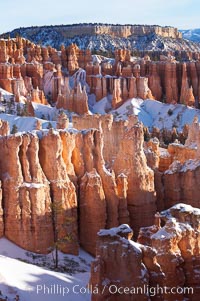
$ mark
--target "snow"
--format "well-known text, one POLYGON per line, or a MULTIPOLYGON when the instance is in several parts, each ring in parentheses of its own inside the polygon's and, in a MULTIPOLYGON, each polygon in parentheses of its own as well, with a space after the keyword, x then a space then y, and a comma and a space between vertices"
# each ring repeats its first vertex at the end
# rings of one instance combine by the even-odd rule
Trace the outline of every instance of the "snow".
POLYGON ((196 29, 191 29, 183 30, 179 30, 182 32, 184 40, 185 39, 186 39, 196 42, 198 42, 199 44, 200 40, 200 29, 198 28, 196 29))
POLYGON ((96 113, 104 115, 105 114, 109 111, 110 111, 112 107, 111 106, 111 100, 112 96, 108 96, 110 97, 105 97, 99 101, 94 104, 91 110, 93 112, 91 113, 96 113))
POLYGON ((139 120, 143 122, 145 125, 151 127, 149 128, 156 127, 160 129, 161 129, 165 128, 170 130, 174 127, 176 127, 178 131, 181 131, 186 123, 191 124, 195 116, 199 116, 198 117, 200 121, 200 114, 199 110, 188 107, 184 105, 178 104, 172 105, 174 104, 164 104, 160 102, 151 100, 147 100, 140 104, 140 113, 138 114, 139 120), (141 114, 143 110, 150 115, 152 122, 151 124, 145 120, 141 114), (170 116, 169 111, 169 109, 172 113, 170 116))
POLYGON ((187 228, 189 227, 187 225, 183 223, 177 222, 176 218, 172 217, 173 216, 168 216, 169 218, 166 222, 165 226, 159 230, 154 234, 150 237, 153 239, 158 240, 167 240, 177 236, 177 234, 181 235, 182 232, 185 231, 186 227, 187 228), (169 233, 168 231, 169 228, 169 233))
POLYGON ((144 100, 142 107, 145 111, 149 113, 153 120, 153 122, 152 126, 160 128, 173 129, 171 128, 176 127, 178 131, 181 131, 183 127, 186 123, 192 123, 193 120, 195 116, 196 116, 200 117, 200 113, 199 110, 188 107, 184 105, 178 104, 172 105, 174 104, 164 104, 160 102, 156 101, 149 100, 145 101, 144 100), (172 113, 170 116, 169 111, 169 109, 172 113))
MULTIPOLYGON (((198 208, 192 207, 191 205, 183 204, 185 203, 181 203, 177 204, 170 208, 170 210, 174 210, 179 210, 181 212, 185 212, 192 213, 200 215, 200 209, 198 208)), ((168 210, 161 212, 161 214, 163 215, 169 211, 169 210, 168 210)))
POLYGON ((177 160, 175 161, 170 165, 168 170, 165 171, 165 174, 172 174, 178 172, 180 172, 181 168, 181 164, 179 160, 178 162, 177 160))
POLYGON ((165 171, 165 174, 172 174, 178 172, 183 172, 192 171, 199 167, 200 167, 200 160, 196 159, 189 159, 182 164, 178 161, 174 161, 170 166, 168 170, 165 171))
MULTIPOLYGON (((109 236, 113 237, 120 234, 121 233, 127 234, 132 233, 132 230, 129 225, 125 224, 123 224, 118 227, 114 227, 110 229, 101 229, 98 233, 99 236, 109 236)), ((140 247, 141 245, 136 242, 135 242, 131 240, 127 240, 127 239, 123 237, 119 237, 121 238, 121 242, 123 243, 123 247, 126 248, 130 245, 132 246, 136 253, 141 254, 142 252, 141 248, 140 247)), ((112 242, 113 245, 117 243, 118 242, 114 242, 116 241, 112 242)), ((113 250, 114 252, 114 249, 113 250)))
POLYGON ((192 170, 190 171, 194 170, 200 166, 200 160, 194 160, 190 159, 188 160, 184 163, 182 167, 181 172, 187 172, 185 171, 192 170))
POLYGON ((44 187, 46 186, 42 183, 29 183, 25 182, 21 185, 24 187, 33 188, 37 188, 35 189, 39 188, 44 187))
POLYGON ((36 121, 38 120, 41 122, 43 130, 44 129, 46 129, 48 127, 49 123, 50 122, 55 129, 56 127, 56 123, 55 121, 49 121, 41 119, 39 119, 35 117, 21 117, 19 116, 2 113, 0 115, 0 119, 5 120, 3 121, 8 121, 10 126, 10 129, 11 131, 14 124, 17 126, 18 132, 26 132, 34 130, 36 126, 36 121))
MULTIPOLYGON (((35 114, 35 117, 24 117, 2 113, 0 113, 0 119, 10 122, 9 123, 11 131, 14 124, 17 126, 19 132, 26 132, 31 131, 35 129, 36 121, 38 120, 40 121, 42 125, 42 129, 47 129, 49 125, 49 121, 54 129, 55 127, 56 129, 56 121, 60 111, 62 111, 67 115, 70 120, 71 116, 75 113, 71 113, 66 110, 60 110, 55 108, 57 107, 52 107, 49 105, 45 105, 32 102, 35 114)), ((73 124, 69 123, 69 127, 73 126, 71 125, 73 124)))
POLYGON ((41 118, 44 117, 44 119, 49 119, 55 121, 56 121, 57 113, 58 110, 54 107, 52 107, 49 105, 45 105, 37 103, 32 102, 33 107, 34 109, 35 115, 37 118, 41 118))
MULTIPOLYGON (((113 114, 115 120, 126 120, 129 115, 134 115, 138 116, 139 121, 143 123, 147 127, 151 130, 154 126, 160 129, 166 129, 170 130, 175 126, 178 132, 182 131, 185 124, 191 124, 196 115, 200 121, 200 111, 196 109, 184 105, 178 104, 165 104, 155 100, 144 100, 136 98, 130 99, 128 100, 117 109, 113 110, 111 106, 112 98, 111 94, 97 102, 94 94, 89 94, 88 97, 89 108, 92 114, 113 114)), ((43 115, 48 119, 50 119, 54 128, 55 124, 54 122, 57 118, 59 111, 55 107, 53 108, 49 106, 33 103, 34 108, 36 117, 40 119, 43 115)), ((48 126, 49 120, 42 120, 42 127, 45 128, 48 126)), ((64 111, 70 119, 73 114, 68 112, 68 111, 64 111)), ((70 123, 70 127, 72 126, 70 123)))
POLYGON ((92 55, 92 60, 94 64, 97 63, 99 64, 107 62, 107 63, 114 64, 115 60, 114 58, 108 58, 104 56, 100 55, 92 55))
POLYGON ((128 226, 130 225, 124 224, 123 224, 118 227, 114 227, 110 229, 106 230, 108 229, 101 229, 98 233, 99 236, 108 236, 106 235, 113 236, 118 235, 118 233, 131 233, 132 231, 132 229, 128 226))
POLYGON ((133 248, 134 246, 135 251, 139 254, 143 253, 142 252, 142 249, 139 247, 142 246, 138 243, 131 240, 128 240, 128 242, 133 248))
POLYGON ((160 240, 170 239, 172 237, 173 233, 169 232, 166 231, 165 227, 162 228, 156 232, 156 233, 151 236, 151 239, 159 240, 162 239, 160 240))
POLYGON ((171 157, 171 156, 168 151, 169 150, 159 147, 160 157, 164 158, 171 157))
MULTIPOLYGON (((115 121, 123 120, 127 120, 129 115, 134 115, 138 116, 138 120, 144 124, 151 131, 154 126, 160 129, 166 129, 170 130, 175 126, 178 132, 182 131, 185 124, 191 124, 196 115, 200 121, 200 111, 196 109, 179 104, 174 105, 172 104, 166 104, 153 100, 144 100, 136 98, 130 99, 128 100, 117 109, 112 109, 111 105, 112 99, 112 95, 109 95, 97 102, 94 94, 88 94, 88 103, 91 114, 113 114, 115 121)), ((23 117, 4 113, 0 113, 0 119, 8 121, 11 131, 14 124, 18 127, 18 132, 26 132, 34 130, 36 125, 36 121, 40 120, 43 129, 47 129, 50 121, 53 128, 56 128, 56 121, 60 112, 63 111, 71 121, 73 115, 77 115, 75 113, 64 110, 57 109, 48 105, 44 105, 36 103, 32 103, 35 113, 35 117, 23 117)), ((80 77, 84 80, 85 73, 80 72, 75 76, 80 77)), ((72 123, 69 123, 69 128, 73 127, 72 123)))
POLYGON ((1 88, 0 89, 0 94, 7 100, 11 99, 10 98, 10 96, 13 96, 13 94, 1 88))
MULTIPOLYGON (((90 293, 86 286, 89 280, 89 264, 92 258, 90 255, 81 250, 79 257, 70 255, 67 255, 70 258, 79 261, 85 269, 85 265, 80 260, 82 257, 88 263, 88 272, 79 272, 73 275, 61 273, 49 270, 29 263, 23 262, 21 260, 26 260, 31 258, 27 256, 27 252, 6 239, 2 238, 0 241, 0 289, 4 295, 8 295, 8 301, 13 300, 17 293, 20 297, 20 301, 57 301, 65 299, 75 301, 89 301, 91 297, 90 293), (83 293, 79 293, 80 289, 82 289, 83 293), (22 258, 19 260, 14 258, 22 258)), ((64 256, 65 254, 59 252, 59 256, 64 256)), ((50 257, 51 255, 45 255, 50 257)))
POLYGON ((154 126, 160 129, 164 128, 170 130, 175 126, 178 132, 182 131, 185 124, 191 124, 196 115, 200 121, 200 111, 196 109, 184 105, 178 104, 165 104, 158 101, 152 100, 144 100, 136 98, 130 99, 128 100, 117 109, 113 110, 111 108, 111 98, 105 97, 99 101, 94 104, 91 110, 94 113, 104 114, 109 113, 113 114, 116 120, 126 120, 128 115, 136 115, 141 122, 147 127, 151 130, 154 126))

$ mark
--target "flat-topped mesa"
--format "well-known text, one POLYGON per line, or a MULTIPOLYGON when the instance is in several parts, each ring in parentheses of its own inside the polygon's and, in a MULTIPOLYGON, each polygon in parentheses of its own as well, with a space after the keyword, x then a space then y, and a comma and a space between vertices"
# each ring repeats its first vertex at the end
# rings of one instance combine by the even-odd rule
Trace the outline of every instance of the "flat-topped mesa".
POLYGON ((154 33, 163 37, 176 38, 174 39, 181 38, 182 38, 182 33, 177 30, 177 28, 171 27, 163 27, 156 25, 121 25, 101 24, 76 24, 68 26, 63 26, 62 30, 66 31, 65 32, 65 37, 70 38, 75 37, 73 36, 88 35, 110 35, 113 37, 122 37, 126 38, 133 35, 138 36, 142 36, 154 33))

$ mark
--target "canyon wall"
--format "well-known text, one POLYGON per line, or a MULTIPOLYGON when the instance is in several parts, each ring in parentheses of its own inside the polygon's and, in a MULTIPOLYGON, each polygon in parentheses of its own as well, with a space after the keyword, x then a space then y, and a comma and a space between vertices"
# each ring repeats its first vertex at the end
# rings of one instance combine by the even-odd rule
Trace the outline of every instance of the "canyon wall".
MULTIPOLYGON (((151 225, 155 211, 155 195, 153 171, 148 167, 142 146, 143 140, 142 126, 136 121, 130 121, 126 124, 110 122, 110 133, 98 129, 76 130, 39 130, 29 133, 9 135, 6 131, 0 138, 1 155, 0 162, 0 179, 2 183, 2 196, 3 202, 0 208, 0 233, 27 250, 44 253, 57 241, 61 251, 77 254, 78 250, 78 241, 90 253, 95 254, 96 234, 101 228, 117 227, 123 221, 130 222, 136 235, 142 225, 151 225), (117 136, 120 132, 123 143, 114 142, 112 157, 108 156, 109 150, 107 142, 110 134, 117 136), (107 154, 107 158, 113 166, 113 170, 107 170, 103 153, 107 154), (145 221, 141 218, 145 210, 145 221), (131 132, 132 139, 127 139, 131 132), (77 208, 79 212, 79 218, 77 214, 77 208)), ((106 128, 107 120, 105 119, 101 127, 106 128)), ((5 128, 4 121, 1 128, 5 128)))
POLYGON ((62 113, 58 125, 59 130, 37 130, 31 133, 9 135, 9 128, 7 122, 1 122, 0 137, 1 156, 0 161, 1 198, 0 215, 0 236, 4 235, 17 244, 26 249, 38 252, 46 252, 55 242, 59 240, 59 248, 65 252, 77 254, 79 242, 91 254, 95 254, 96 233, 102 228, 116 227, 125 222, 131 225, 136 239, 141 226, 150 226, 153 222, 156 211, 165 209, 179 202, 199 207, 199 192, 197 184, 199 180, 199 136, 200 128, 196 117, 189 129, 185 147, 178 143, 170 144, 166 150, 159 148, 159 140, 155 138, 144 145, 144 129, 134 116, 125 121, 115 122, 112 115, 99 116, 95 115, 89 115, 82 118, 74 115, 73 122, 77 129, 65 130, 68 122, 62 113), (60 122, 63 117, 65 123, 60 122), (44 228, 41 232, 41 224, 44 228))
POLYGON ((198 58, 194 61, 189 59, 185 62, 176 61, 172 54, 161 55, 156 61, 152 61, 147 54, 142 58, 132 58, 130 50, 121 49, 115 50, 115 59, 113 62, 94 58, 89 50, 81 50, 74 44, 67 47, 62 46, 60 52, 50 46, 45 48, 34 44, 27 40, 19 37, 15 39, 0 40, 0 87, 14 94, 15 100, 19 102, 24 101, 55 105, 59 109, 63 108, 81 115, 89 113, 89 104, 88 95, 95 94, 96 102, 105 97, 112 97, 111 105, 113 109, 117 108, 131 98, 154 99, 168 103, 180 103, 191 106, 199 107, 200 97, 200 67, 198 58))

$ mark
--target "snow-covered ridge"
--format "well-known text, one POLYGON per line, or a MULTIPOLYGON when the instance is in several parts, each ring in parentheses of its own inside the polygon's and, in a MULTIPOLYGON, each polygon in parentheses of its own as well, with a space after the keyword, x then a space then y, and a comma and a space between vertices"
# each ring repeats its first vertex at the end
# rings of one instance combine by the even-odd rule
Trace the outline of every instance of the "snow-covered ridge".
POLYGON ((115 120, 126 120, 128 115, 136 115, 141 122, 147 127, 151 130, 154 126, 160 129, 166 129, 170 130, 174 127, 180 132, 183 128, 185 124, 191 124, 196 115, 200 121, 200 110, 196 109, 184 105, 178 104, 165 104, 158 101, 152 100, 144 100, 136 98, 130 99, 128 100, 116 110, 111 110, 111 99, 106 97, 96 103, 94 103, 91 109, 93 113, 97 113, 102 114, 110 113, 114 115, 115 120))
POLYGON ((180 30, 182 33, 184 39, 187 39, 191 41, 200 43, 200 29, 198 28, 199 29, 194 29, 180 30))
MULTIPOLYGON (((182 131, 185 124, 191 124, 195 116, 197 116, 200 122, 200 110, 179 104, 164 104, 158 101, 152 100, 144 100, 136 98, 127 100, 126 102, 117 109, 111 109, 111 103, 112 97, 106 97, 96 103, 94 95, 89 95, 89 101, 90 113, 93 114, 99 113, 100 114, 113 114, 115 120, 127 120, 129 115, 134 115, 138 116, 139 121, 143 123, 151 131, 154 126, 162 130, 163 129, 172 130, 174 126, 178 132, 182 131)), ((56 128, 56 122, 59 112, 56 108, 41 104, 33 103, 35 113, 35 117, 24 117, 2 113, 0 113, 0 119, 8 121, 11 130, 14 124, 17 126, 18 132, 26 132, 35 130, 36 122, 38 119, 41 123, 42 129, 47 129, 50 123, 53 128, 56 128)), ((73 113, 69 113, 68 111, 64 111, 68 116, 70 120, 73 113)), ((70 123, 68 127, 72 128, 74 124, 70 123)))

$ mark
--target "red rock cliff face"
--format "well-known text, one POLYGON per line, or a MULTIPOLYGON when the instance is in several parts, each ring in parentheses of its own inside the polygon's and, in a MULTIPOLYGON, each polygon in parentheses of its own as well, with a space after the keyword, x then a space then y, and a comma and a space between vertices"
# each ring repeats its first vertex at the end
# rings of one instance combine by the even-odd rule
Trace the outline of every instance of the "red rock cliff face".
POLYGON ((138 240, 148 244, 157 251, 156 258, 165 276, 163 280, 163 285, 169 287, 182 287, 178 293, 173 295, 169 294, 163 294, 162 300, 181 300, 187 299, 193 301, 198 300, 200 288, 199 281, 199 216, 200 210, 189 205, 182 204, 178 204, 165 211, 161 212, 160 217, 166 224, 161 228, 150 227, 141 229, 140 235, 138 240), (184 287, 190 288, 190 291, 186 290, 184 292, 184 287))
POLYGON ((47 135, 43 135, 43 136, 40 140, 40 146, 39 155, 42 168, 47 178, 50 183, 50 187, 52 200, 52 210, 54 214, 54 224, 55 230, 57 234, 58 241, 60 241, 60 249, 65 252, 74 253, 78 253, 77 232, 77 199, 74 184, 70 180, 67 174, 66 166, 62 156, 63 148, 62 140, 58 131, 50 130, 47 135), (48 151, 51 149, 51 152, 48 151))
POLYGON ((146 220, 147 224, 151 224, 153 220, 152 220, 155 210, 155 200, 154 177, 153 171, 147 167, 146 158, 143 149, 143 130, 141 125, 135 124, 136 120, 130 118, 129 121, 123 122, 113 122, 113 119, 109 115, 105 116, 90 116, 83 118, 74 117, 73 120, 74 125, 80 129, 83 128, 88 128, 92 126, 92 124, 101 129, 103 134, 103 156, 107 165, 111 167, 115 172, 116 176, 123 174, 127 176, 128 186, 128 191, 127 195, 128 201, 131 224, 134 230, 137 232, 141 226, 142 220, 142 216, 139 215, 137 210, 141 210, 141 212, 146 212, 146 220), (134 212, 134 210, 137 211, 137 218, 134 212), (149 216, 148 211, 152 213, 149 216))
POLYGON ((111 116, 104 116, 102 120, 101 130, 95 129, 90 129, 82 131, 63 130, 40 130, 33 134, 30 133, 6 136, 2 136, 0 140, 2 152, 2 156, 0 160, 0 178, 2 182, 4 205, 3 210, 5 218, 4 224, 5 230, 5 236, 24 248, 40 252, 46 252, 56 238, 59 242, 59 248, 65 252, 72 253, 78 253, 78 227, 79 225, 80 241, 83 247, 91 253, 95 253, 96 234, 100 228, 116 227, 122 222, 129 222, 133 225, 136 234, 142 223, 142 209, 146 217, 146 226, 150 223, 155 211, 155 203, 153 179, 153 172, 147 166, 142 146, 142 126, 138 124, 134 125, 129 121, 130 129, 126 123, 112 123, 111 116), (109 148, 107 144, 111 135, 121 135, 117 138, 121 143, 113 145, 112 156, 109 155, 109 148), (79 203, 80 223, 78 226, 77 209, 77 199, 79 203), (106 167, 107 162, 114 167, 114 171, 109 171, 106 167), (44 230, 40 231, 40 223, 44 224, 44 230), (37 241, 44 236, 48 237, 41 242, 37 241), (104 152, 109 161, 104 161, 104 152), (9 156, 9 160, 4 160, 9 156), (136 183, 135 187, 131 183, 136 183))
POLYGON ((162 209, 162 210, 181 202, 197 207, 200 205, 199 200, 199 189, 197 184, 199 180, 199 168, 200 164, 199 157, 199 139, 200 127, 197 119, 195 116, 193 123, 189 127, 188 133, 188 137, 186 140, 185 145, 175 143, 168 146, 168 150, 162 151, 159 157, 159 163, 158 170, 155 170, 155 181, 158 198, 157 201, 157 208, 162 209))
MULTIPOLYGON (((103 136, 98 130, 90 129, 76 136, 76 146, 73 152, 73 162, 76 174, 80 182, 81 195, 80 196, 80 224, 83 225, 88 223, 92 225, 96 223, 95 217, 97 213, 95 209, 96 207, 101 206, 101 212, 106 212, 101 214, 101 222, 99 219, 98 225, 104 225, 106 222, 106 227, 113 225, 119 225, 119 198, 115 175, 106 169, 103 157, 103 136), (94 186, 94 190, 95 200, 90 200, 87 196, 92 196, 92 190, 91 186, 94 186), (87 203, 91 211, 89 210, 87 216, 85 213, 87 203), (104 197, 103 198, 102 189, 104 193, 104 197), (96 171, 94 173, 94 167, 96 171), (98 185, 94 184, 98 182, 98 185), (103 200, 105 197, 105 203, 103 200)), ((87 247, 88 243, 85 237, 93 230, 85 229, 80 229, 80 237, 83 247, 87 247)), ((90 238, 91 242, 89 243, 94 246, 88 250, 93 254, 95 253, 95 246, 96 236, 92 235, 90 238)), ((96 233, 100 228, 95 227, 96 233)), ((126 206, 126 197, 124 201, 125 202, 124 206, 126 206)))
POLYGON ((75 116, 72 117, 74 127, 80 130, 85 129, 96 128, 103 132, 103 157, 105 161, 109 166, 110 167, 112 166, 117 154, 121 140, 122 140, 124 133, 128 124, 128 121, 123 121, 115 122, 112 115, 107 114, 105 115, 88 115, 83 117, 75 116))
POLYGON ((127 196, 128 208, 130 216, 130 224, 134 231, 137 233, 144 222, 150 225, 153 221, 153 216, 156 210, 155 201, 154 174, 152 170, 147 166, 146 158, 143 149, 143 129, 141 124, 137 123, 135 125, 131 125, 126 130, 119 146, 119 150, 117 154, 116 158, 114 162, 113 168, 116 174, 124 173, 128 179, 128 187, 127 196))
MULTIPOLYGON (((183 64, 182 75, 182 82, 181 89, 180 102, 185 104, 188 105, 194 105, 195 99, 193 92, 193 90, 192 86, 189 85, 189 82, 187 74, 187 69, 186 64, 183 64)), ((197 80, 197 73, 195 79, 197 80)), ((197 95, 199 93, 196 93, 196 97, 197 95)))
POLYGON ((154 171, 148 167, 143 147, 143 127, 133 117, 125 122, 114 122, 111 115, 99 117, 95 116, 73 119, 81 128, 90 128, 86 130, 40 130, 35 133, 8 135, 9 131, 6 122, 2 122, 0 128, 2 135, 0 141, 2 155, 0 159, 0 178, 2 185, 3 203, 0 211, 1 221, 1 233, 22 247, 39 252, 45 252, 58 238, 60 249, 66 252, 77 253, 79 238, 83 247, 93 254, 95 253, 96 234, 100 228, 116 227, 125 222, 133 226, 135 237, 141 226, 153 224, 154 214, 157 208, 164 209, 182 200, 195 206, 199 206, 198 194, 199 162, 198 150, 190 149, 190 144, 195 142, 199 145, 199 125, 196 118, 189 130, 189 134, 185 147, 178 144, 170 145, 168 151, 170 162, 180 159, 180 163, 174 162, 170 168, 168 163, 164 168, 160 163, 161 157, 156 142, 150 141, 147 146, 151 148, 151 155, 148 160, 155 171, 155 180, 158 197, 156 204, 154 182, 154 171), (78 225, 77 210, 78 205, 80 214, 80 222, 78 225), (83 224, 94 225, 94 228, 89 226, 84 229, 83 224), (187 161, 192 152, 193 160, 187 161), (86 207, 91 208, 86 215, 86 207), (91 129, 92 125, 100 129, 91 129), (41 233, 41 222, 44 228, 41 233), (152 160, 154 152, 157 156, 152 160), (38 243, 41 238, 43 243, 38 243), (92 196, 95 196, 93 204, 92 196), (98 217, 97 211, 101 211, 98 217), (109 170, 105 167, 109 165, 109 170))
POLYGON ((127 225, 122 225, 118 227, 107 230, 102 230, 98 232, 96 257, 91 266, 91 277, 89 283, 89 287, 92 292, 92 300, 98 301, 103 300, 165 300, 169 301, 180 300, 185 300, 198 301, 200 288, 199 275, 199 218, 200 210, 184 204, 178 204, 173 207, 155 215, 155 223, 152 227, 141 228, 137 243, 131 240, 133 234, 131 228, 127 225), (160 219, 166 224, 161 228, 160 219))
POLYGON ((33 135, 25 135, 21 136, 15 136, 1 137, 0 141, 2 156, 0 161, 2 186, 4 201, 4 220, 5 236, 22 247, 28 250, 45 253, 48 252, 48 248, 52 245, 53 238, 52 219, 50 206, 51 202, 48 183, 43 173, 38 160, 38 138, 33 135))
MULTIPOLYGON (((143 148, 143 127, 133 118, 128 121, 114 122, 112 116, 108 115, 104 116, 88 116, 83 118, 73 117, 74 126, 80 129, 89 128, 93 125, 94 126, 101 129, 103 135, 102 146, 102 155, 105 160, 106 164, 114 170, 116 177, 123 173, 127 177, 128 189, 127 194, 129 216, 132 227, 136 234, 144 221, 144 215, 145 217, 145 221, 149 226, 153 221, 153 217, 156 210, 155 203, 154 174, 152 170, 147 165, 146 159, 143 148)), ((108 184, 108 179, 103 181, 104 177, 102 172, 98 168, 98 171, 102 178, 103 183, 108 184)), ((114 212, 118 201, 114 200, 111 212, 114 212)), ((113 197, 116 193, 115 183, 109 185, 115 189, 112 191, 113 197)), ((117 226, 116 222, 108 225, 110 227, 117 226)))
POLYGON ((84 249, 90 253, 94 253, 96 245, 96 239, 97 233, 101 228, 105 228, 106 224, 106 204, 105 195, 103 189, 101 178, 95 169, 89 173, 87 173, 82 177, 80 187, 80 242, 84 247, 84 249))
POLYGON ((0 236, 1 238, 4 234, 4 224, 3 215, 2 200, 2 188, 0 188, 0 236))
POLYGON ((84 85, 83 89, 80 83, 78 83, 74 89, 70 89, 69 84, 69 80, 70 79, 66 78, 64 83, 63 90, 63 94, 58 95, 56 107, 59 108, 57 109, 62 108, 81 115, 88 113, 88 97, 84 85))
POLYGON ((103 227, 118 226, 120 218, 127 220, 128 216, 126 195, 127 185, 125 180, 119 178, 117 183, 114 173, 109 172, 105 167, 103 155, 103 137, 100 131, 94 129, 86 131, 71 131, 61 130, 57 131, 51 130, 37 130, 38 136, 30 133, 6 136, 1 136, 0 143, 2 155, 0 162, 0 177, 2 184, 4 204, 1 210, 1 233, 5 230, 5 236, 17 244, 28 250, 45 253, 55 241, 59 243, 59 249, 65 252, 78 254, 78 226, 80 230, 80 241, 83 247, 91 253, 95 254, 96 233, 103 227), (80 224, 78 225, 77 210, 77 197, 79 201, 80 224), (9 156, 9 160, 4 159, 9 156), (99 217, 99 223, 96 222, 99 217), (4 221, 2 218, 4 213, 4 221))
POLYGON ((183 201, 184 203, 199 207, 200 203, 199 202, 199 188, 197 184, 199 180, 200 172, 200 160, 193 160, 191 159, 186 161, 186 162, 182 164, 178 161, 174 161, 168 170, 164 173, 163 178, 164 193, 165 205, 165 209, 177 203, 178 202, 183 201))
POLYGON ((139 60, 131 61, 129 50, 117 50, 115 53, 115 64, 108 69, 104 68, 102 63, 102 75, 114 75, 120 78, 113 81, 112 77, 107 78, 108 85, 106 91, 103 83, 104 77, 95 81, 95 74, 90 76, 88 83, 91 87, 92 91, 98 91, 98 94, 95 92, 98 100, 111 93, 113 94, 112 107, 117 107, 129 98, 134 97, 139 97, 146 100, 147 98, 154 99, 169 103, 185 103, 192 106, 196 106, 199 101, 199 65, 198 61, 194 62, 182 63, 175 61, 172 56, 169 55, 165 57, 161 56, 161 59, 155 62, 151 61, 149 57, 145 57, 139 60), (99 91, 104 91, 104 93, 99 93, 99 91), (94 76, 94 80, 90 79, 94 76))
MULTIPOLYGON (((28 250, 41 253, 47 253, 54 244, 54 240, 59 243, 59 249, 65 252, 76 254, 78 253, 78 242, 77 231, 78 227, 77 220, 77 200, 75 187, 68 177, 66 166, 62 157, 63 145, 59 132, 50 131, 48 134, 41 132, 44 136, 40 137, 40 142, 36 134, 11 135, 0 139, 2 155, 0 162, 0 177, 2 181, 2 186, 4 201, 3 211, 4 215, 4 220, 5 236, 22 247, 28 250)), ((69 172, 70 174, 70 169, 67 165, 69 172)))
MULTIPOLYGON (((148 292, 142 292, 141 288, 148 287, 151 279, 155 278, 155 274, 162 280, 163 276, 159 266, 156 262, 155 258, 156 252, 150 247, 139 244, 131 240, 133 233, 131 229, 128 225, 122 225, 117 228, 113 228, 109 230, 102 230, 98 232, 96 257, 91 266, 91 276, 89 284, 89 288, 93 288, 92 301, 109 300, 122 300, 126 301, 131 300, 150 300, 148 292), (95 292, 95 288, 99 288, 97 292, 95 292)), ((161 300, 159 299, 151 299, 154 300, 161 300)))

